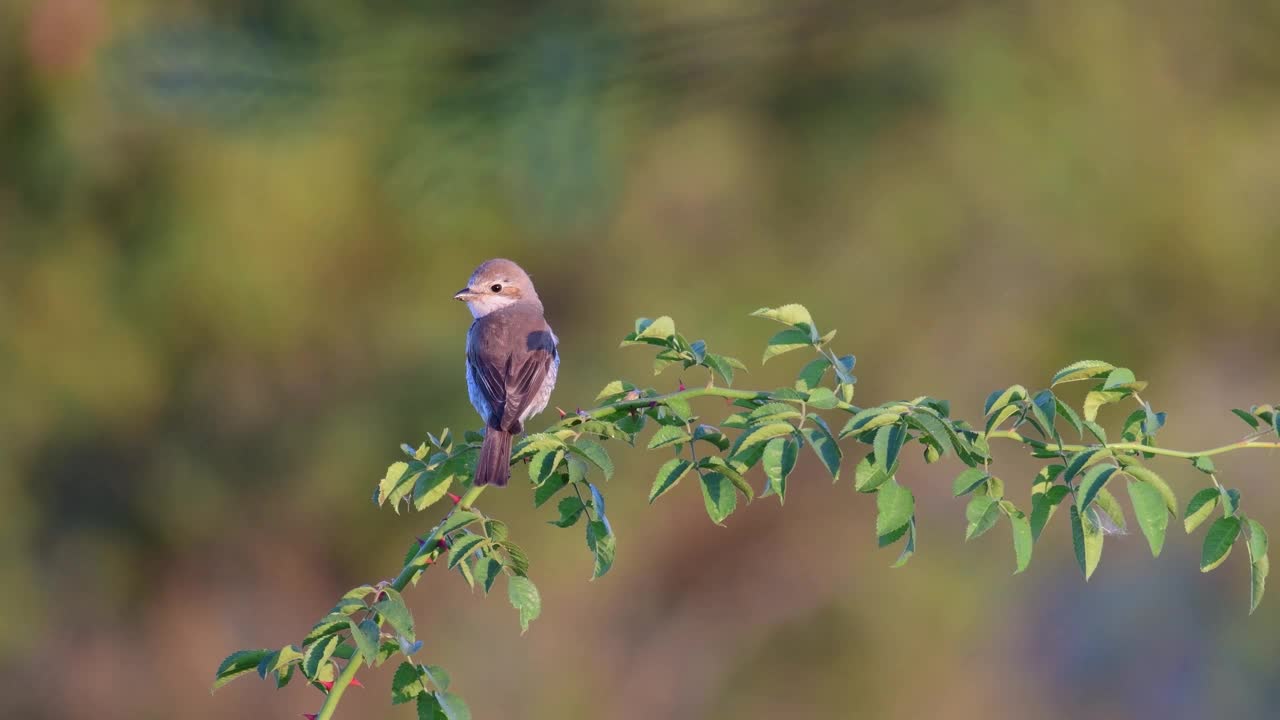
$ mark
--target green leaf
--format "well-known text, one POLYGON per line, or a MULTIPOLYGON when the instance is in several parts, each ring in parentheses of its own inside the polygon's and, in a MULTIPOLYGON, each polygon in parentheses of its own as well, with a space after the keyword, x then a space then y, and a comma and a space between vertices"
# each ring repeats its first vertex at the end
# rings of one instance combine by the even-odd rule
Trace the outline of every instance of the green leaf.
POLYGON ((473 512, 461 510, 454 510, 442 523, 438 530, 439 536, 445 536, 452 532, 479 520, 479 516, 473 512))
POLYGON ((1265 584, 1269 569, 1268 549, 1269 543, 1268 536, 1262 525, 1250 517, 1246 522, 1248 529, 1247 547, 1249 552, 1251 571, 1250 582, 1251 588, 1250 615, 1254 612, 1260 603, 1265 592, 1265 584))
POLYGON ((906 540, 902 550, 898 558, 891 566, 891 568, 898 568, 904 566, 913 555, 916 549, 917 533, 914 516, 913 516, 905 527, 906 540))
POLYGON ((987 495, 980 495, 972 498, 966 508, 967 529, 965 537, 966 541, 980 536, 992 528, 998 519, 999 507, 995 499, 987 495))
POLYGON ((420 694, 426 691, 419 668, 411 663, 403 661, 397 668, 393 676, 392 689, 392 704, 396 705, 411 702, 420 694))
POLYGON ((562 498, 558 505, 559 519, 548 522, 562 528, 570 527, 576 523, 585 509, 583 501, 577 496, 562 498))
POLYGON ((651 438, 647 449, 654 449, 689 442, 693 437, 682 427, 673 425, 666 425, 659 428, 651 438))
POLYGON ((1241 409, 1233 409, 1230 411, 1236 415, 1253 429, 1256 430, 1259 426, 1259 421, 1253 414, 1241 409))
POLYGON ((1210 516, 1218 505, 1221 499, 1221 493, 1215 488, 1205 488, 1193 495, 1189 502, 1184 515, 1184 528, 1189 535, 1210 516))
POLYGON ((1227 557, 1230 553, 1232 546, 1240 533, 1241 525, 1239 518, 1235 517, 1220 518, 1211 525, 1204 539, 1200 567, 1201 572, 1208 572, 1219 566, 1227 557))
POLYGON ((984 406, 984 415, 989 417, 992 413, 1002 409, 1009 404, 1021 401, 1027 399, 1027 392, 1026 388, 1020 385, 1014 385, 1002 390, 998 390, 991 393, 988 397, 984 406))
POLYGON ((810 346, 811 340, 807 332, 796 329, 788 329, 779 332, 769 339, 762 358, 762 364, 767 363, 769 359, 788 352, 810 346))
POLYGON ((1193 465, 1196 469, 1206 474, 1212 474, 1216 472, 1216 469, 1214 464, 1212 458, 1202 456, 1194 458, 1193 465))
POLYGON ((1120 534, 1127 534, 1127 524, 1123 508, 1114 495, 1108 490, 1104 488, 1099 490, 1091 507, 1095 514, 1095 520, 1097 515, 1105 516, 1110 519, 1120 534))
POLYGON ((1113 465, 1105 465, 1101 464, 1092 466, 1086 473, 1079 485, 1078 496, 1078 505, 1082 513, 1088 509, 1104 486, 1119 468, 1113 465))
POLYGON ((426 679, 437 689, 443 691, 449 688, 451 681, 450 674, 443 668, 436 665, 422 665, 421 670, 426 679))
MULTIPOLYGON (((742 474, 731 464, 719 456, 709 456, 700 458, 698 467, 723 474, 749 501, 754 499, 754 490, 745 480, 742 474)), ((762 446, 758 453, 763 454, 762 446)))
POLYGON ((1251 574, 1250 578, 1251 590, 1251 596, 1250 615, 1257 608, 1261 601, 1265 592, 1266 579, 1269 573, 1269 560, 1267 555, 1259 555, 1251 563, 1251 574))
POLYGON ((716 427, 704 424, 700 424, 695 429, 693 435, 693 441, 701 440, 712 445, 721 451, 727 450, 731 444, 730 440, 716 427))
POLYGON ((1086 581, 1090 578, 1099 563, 1104 543, 1104 533, 1087 517, 1083 517, 1075 505, 1069 505, 1072 529, 1073 545, 1077 561, 1084 574, 1086 581))
POLYGON ((416 708, 418 720, 449 720, 439 703, 434 693, 424 693, 418 695, 416 699, 416 708))
POLYGON ((1093 360, 1083 360, 1071 364, 1058 371, 1052 378, 1051 387, 1062 383, 1095 378, 1107 374, 1116 367, 1103 361, 1093 360))
POLYGON ((856 364, 856 357, 851 354, 837 357, 833 366, 839 381, 844 385, 853 385, 856 381, 856 377, 851 374, 856 364))
POLYGON ((555 449, 543 450, 534 453, 528 466, 530 480, 535 485, 540 485, 552 476, 564 458, 564 448, 556 448, 555 449))
POLYGON ((1014 574, 1018 574, 1026 570, 1029 565, 1033 550, 1034 541, 1029 520, 1024 513, 1015 510, 1006 512, 1011 524, 1012 537, 1015 553, 1016 568, 1014 574))
POLYGON ((832 366, 827 356, 820 356, 805 365, 799 374, 795 385, 796 391, 807 392, 818 388, 827 369, 832 366))
POLYGON ((432 472, 424 472, 418 474, 414 484, 412 499, 415 509, 421 511, 443 498, 448 491, 453 481, 453 475, 442 476, 438 473, 432 472))
POLYGON ((1032 500, 1032 510, 1030 521, 1033 539, 1038 540, 1044 528, 1056 509, 1058 504, 1069 495, 1068 487, 1061 485, 1053 485, 1047 492, 1033 495, 1032 500))
POLYGON ((1060 399, 1055 397, 1055 402, 1057 414, 1063 417, 1082 438, 1084 430, 1081 418, 1078 415, 1071 407, 1060 399))
POLYGON ((841 401, 830 388, 820 387, 809 391, 808 405, 813 408, 820 409, 832 409, 838 407, 841 403, 841 401))
POLYGON ((314 625, 303 640, 303 645, 311 645, 319 640, 347 629, 350 625, 350 618, 343 614, 334 613, 323 618, 314 625))
POLYGON ((367 666, 372 667, 377 656, 380 632, 379 625, 372 620, 364 619, 352 631, 351 635, 367 666))
POLYGON ((668 316, 661 316, 652 320, 642 318, 637 321, 635 335, 636 339, 650 339, 665 340, 674 335, 676 331, 672 318, 668 316))
POLYGON ((1236 515, 1240 506, 1240 492, 1236 489, 1233 488, 1225 490, 1222 494, 1222 511, 1224 516, 1236 515))
POLYGON ((1159 556, 1164 543, 1169 517, 1163 496, 1155 486, 1144 482, 1132 481, 1127 485, 1130 498, 1138 524, 1149 543, 1153 556, 1159 556))
POLYGON ((452 693, 443 691, 439 691, 435 693, 435 697, 441 709, 448 720, 471 720, 471 712, 465 702, 458 696, 452 693))
POLYGON ((865 409, 854 415, 846 424, 839 435, 841 439, 851 434, 858 434, 898 422, 903 414, 910 410, 906 405, 899 404, 888 407, 878 407, 865 409))
POLYGON ((1097 448, 1082 451, 1070 456, 1063 473, 1063 481, 1069 484, 1090 462, 1103 449, 1097 448))
POLYGON ((380 601, 374 604, 373 608, 396 632, 411 642, 415 639, 415 635, 413 618, 400 593, 393 588, 387 587, 382 591, 387 595, 386 599, 380 601))
POLYGON ((707 512, 714 523, 721 524, 736 509, 737 495, 733 483, 721 473, 715 472, 708 472, 701 475, 701 488, 707 512))
POLYGON ((594 399, 597 401, 622 395, 636 389, 635 386, 620 380, 614 380, 607 384, 597 395, 594 399))
POLYGON ((417 460, 412 463, 397 462, 390 465, 380 483, 377 498, 379 506, 389 501, 398 511, 398 503, 413 489, 417 475, 424 470, 425 465, 417 460))
POLYGON ((1084 416, 1087 421, 1092 422, 1096 421, 1098 411, 1104 405, 1118 402, 1131 394, 1131 391, 1112 391, 1094 390, 1087 393, 1083 406, 1084 416))
POLYGON ((896 467, 889 470, 882 468, 871 453, 860 460, 855 469, 855 489, 859 492, 872 492, 892 478, 896 471, 896 467))
POLYGON ((824 466, 834 479, 838 479, 842 455, 841 451, 824 420, 818 416, 811 414, 809 416, 814 423, 803 429, 803 435, 824 466))
POLYGON ((778 437, 770 440, 766 443, 762 457, 762 468, 768 481, 768 486, 762 496, 771 493, 778 495, 780 503, 785 501, 786 485, 787 478, 794 468, 798 455, 798 445, 794 439, 789 437, 778 437))
POLYGON ((492 556, 478 560, 475 564, 473 570, 476 582, 481 585, 486 595, 489 593, 494 583, 501 572, 503 566, 501 562, 492 556))
POLYGON ((468 534, 454 540, 449 553, 447 566, 451 569, 455 568, 459 563, 480 546, 486 543, 487 539, 484 536, 476 534, 468 534))
POLYGON ((549 478, 540 485, 535 488, 534 495, 535 507, 540 507, 544 504, 552 497, 568 485, 569 481, 568 476, 558 473, 549 478))
POLYGON ((757 407, 747 416, 748 424, 753 426, 769 422, 774 422, 801 418, 803 416, 796 407, 790 404, 782 402, 770 402, 757 407))
POLYGON ((254 671, 263 659, 274 651, 266 649, 256 649, 254 650, 242 650, 231 654, 222 661, 216 671, 215 678, 211 691, 216 690, 242 674, 254 671))
POLYGON ((883 468, 892 468, 897 461, 899 453, 906 439, 907 435, 905 428, 900 424, 882 426, 877 430, 873 444, 875 457, 881 463, 883 468))
POLYGON ((774 438, 789 435, 795 432, 795 427, 787 422, 775 422, 756 427, 745 433, 742 439, 738 444, 739 449, 749 448, 757 444, 766 442, 774 438))
POLYGON ((568 446, 570 451, 586 459, 600 469, 606 480, 611 479, 614 473, 614 465, 607 451, 600 444, 585 438, 579 438, 576 442, 568 446))
POLYGON ((1173 490, 1160 476, 1148 468, 1131 462, 1124 467, 1123 471, 1132 477, 1155 488, 1160 494, 1164 504, 1170 514, 1176 517, 1178 513, 1178 502, 1173 490))
POLYGON ((693 416, 692 408, 688 400, 682 397, 670 397, 663 401, 662 405, 666 410, 669 416, 679 421, 683 424, 689 421, 693 416))
MULTIPOLYGON (((593 579, 601 577, 610 570, 614 561, 616 552, 616 538, 606 523, 596 520, 588 523, 587 528, 587 540, 588 548, 594 553, 595 559, 593 579)), ((730 495, 734 492, 730 490, 730 495)))
POLYGON ((1081 423, 1099 443, 1107 444, 1107 436, 1105 430, 1096 422, 1086 420, 1081 423))
POLYGON ((680 458, 673 458, 662 465, 659 469, 649 494, 649 502, 652 503, 659 497, 673 487, 685 475, 692 465, 690 461, 680 458))
POLYGON ((1042 390, 1033 399, 1031 407, 1037 423, 1047 438, 1055 438, 1058 434, 1055 427, 1056 413, 1056 399, 1051 390, 1042 390))
POLYGON ((885 536, 905 526, 911 519, 914 513, 915 503, 914 497, 910 490, 900 485, 896 481, 891 479, 880 487, 876 494, 877 513, 876 526, 876 532, 878 536, 885 536))
POLYGON ((951 440, 951 433, 942 420, 927 412, 916 411, 909 417, 909 421, 919 426, 937 445, 942 455, 954 451, 951 440))
POLYGON ((528 571, 530 564, 529 558, 521 547, 510 541, 502 541, 497 544, 506 552, 507 558, 503 565, 519 575, 526 575, 528 571))
POLYGON ((1268 554, 1269 544, 1269 537, 1264 527, 1256 520, 1252 518, 1246 518, 1246 522, 1249 534, 1249 545, 1252 556, 1261 556, 1268 554))
POLYGON ((795 304, 789 304, 774 308, 761 308, 751 313, 752 317, 762 317, 795 327, 801 330, 815 343, 820 337, 809 312, 803 305, 795 304))
POLYGON ((994 431, 1010 417, 1020 412, 1021 408, 1018 405, 1010 404, 1004 406, 988 418, 985 428, 986 433, 990 433, 994 431))
POLYGON ((733 358, 713 353, 707 353, 704 359, 704 364, 713 371, 721 375, 726 384, 731 386, 735 375, 735 367, 742 368, 742 363, 733 358))
POLYGON ((974 490, 988 479, 989 475, 981 470, 974 468, 968 468, 960 473, 953 481, 953 496, 958 497, 968 494, 974 490))
POLYGON ((1102 388, 1104 390, 1109 390, 1126 387, 1135 383, 1136 378, 1133 372, 1127 368, 1116 368, 1108 374, 1102 388))
POLYGON ((541 600, 539 592, 533 582, 526 577, 520 576, 513 576, 508 579, 508 598, 513 607, 518 611, 522 634, 528 629, 530 623, 541 614, 541 600))

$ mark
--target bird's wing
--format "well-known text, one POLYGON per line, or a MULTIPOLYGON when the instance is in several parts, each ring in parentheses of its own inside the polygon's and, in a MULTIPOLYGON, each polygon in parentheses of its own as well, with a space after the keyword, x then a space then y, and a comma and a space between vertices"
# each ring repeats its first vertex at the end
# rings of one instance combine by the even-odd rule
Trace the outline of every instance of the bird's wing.
POLYGON ((467 357, 479 388, 487 401, 490 410, 489 425, 511 432, 521 431, 520 419, 543 385, 556 354, 554 342, 548 336, 545 341, 532 337, 548 334, 543 331, 531 334, 529 342, 520 344, 508 354, 504 355, 483 352, 473 347, 467 357))

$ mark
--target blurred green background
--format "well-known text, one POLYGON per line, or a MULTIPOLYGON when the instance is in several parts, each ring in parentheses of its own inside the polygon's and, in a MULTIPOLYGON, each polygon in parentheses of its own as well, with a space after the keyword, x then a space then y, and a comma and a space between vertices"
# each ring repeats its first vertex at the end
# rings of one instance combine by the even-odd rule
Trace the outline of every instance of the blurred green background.
MULTIPOLYGON (((784 384, 800 364, 789 356, 758 368, 761 345, 776 328, 745 315, 758 306, 801 301, 858 361, 860 404, 931 393, 973 420, 987 391, 1015 382, 1042 388, 1057 367, 1087 356, 1127 365, 1154 383, 1144 397, 1171 415, 1163 442, 1190 449, 1233 441, 1245 430, 1227 408, 1280 399, 1280 252, 1280 5, 1246 0, 1109 3, 824 0, 543 2, 18 1, 0 4, 0 632, 0 717, 83 719, 294 717, 319 707, 318 693, 297 683, 280 693, 251 678, 209 695, 215 664, 232 649, 294 643, 347 587, 395 574, 405 542, 436 517, 392 514, 367 499, 400 442, 420 443, 428 430, 478 426, 464 393, 462 344, 470 316, 449 296, 485 257, 511 256, 533 273, 566 357, 552 405, 581 407, 616 376, 651 383, 647 353, 615 347, 637 315, 672 314, 687 335, 750 362, 747 388, 784 384)), ((410 598, 429 662, 446 665, 478 718, 1109 718, 1272 717, 1280 714, 1279 599, 1247 617, 1247 567, 1240 553, 1208 577, 1197 572, 1199 539, 1175 534, 1155 561, 1140 534, 1109 538, 1102 566, 1087 587, 1072 561, 1067 523, 1054 520, 1029 572, 1015 579, 1007 528, 963 544, 962 504, 948 492, 958 465, 909 462, 900 478, 920 499, 921 551, 905 570, 888 570, 897 550, 875 550, 872 503, 804 458, 784 511, 766 499, 713 527, 688 482, 650 508, 644 498, 661 456, 615 448, 620 472, 606 489, 620 546, 614 572, 595 583, 580 531, 551 528, 520 483, 483 500, 531 553, 546 611, 524 638, 504 597, 474 598, 455 575, 429 573, 410 598)), ((1280 456, 1224 456, 1217 465, 1260 521, 1280 528, 1280 456)), ((389 667, 347 695, 339 717, 410 718, 412 710, 388 705, 389 667)), ((1001 444, 997 471, 1024 501, 1035 466, 1001 444)), ((1158 462, 1184 501, 1204 480, 1187 466, 1158 462)), ((675 369, 651 382, 674 388, 675 369)))

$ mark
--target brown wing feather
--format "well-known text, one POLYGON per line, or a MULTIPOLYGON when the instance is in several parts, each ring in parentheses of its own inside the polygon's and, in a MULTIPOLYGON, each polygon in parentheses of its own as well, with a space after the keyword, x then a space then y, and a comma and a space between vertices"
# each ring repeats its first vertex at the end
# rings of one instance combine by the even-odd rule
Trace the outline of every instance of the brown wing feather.
POLYGON ((515 351, 505 356, 483 353, 474 349, 468 353, 467 360, 471 364, 476 381, 489 406, 490 416, 486 420, 489 425, 514 433, 522 430, 520 417, 537 395, 544 382, 554 358, 554 345, 549 349, 537 346, 530 348, 526 345, 517 345, 515 351))

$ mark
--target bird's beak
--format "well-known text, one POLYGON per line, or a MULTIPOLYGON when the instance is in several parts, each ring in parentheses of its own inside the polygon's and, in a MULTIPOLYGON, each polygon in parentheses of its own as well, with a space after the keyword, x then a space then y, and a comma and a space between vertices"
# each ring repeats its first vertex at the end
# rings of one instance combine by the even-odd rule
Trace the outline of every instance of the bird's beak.
POLYGON ((453 299, 465 302, 471 299, 474 294, 469 288, 463 288, 454 294, 453 299))

